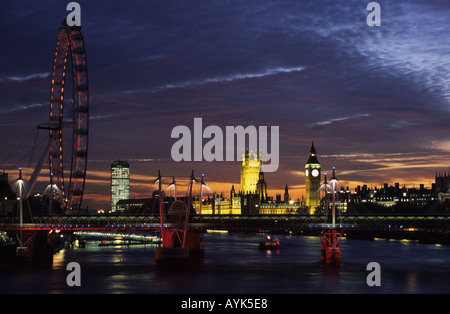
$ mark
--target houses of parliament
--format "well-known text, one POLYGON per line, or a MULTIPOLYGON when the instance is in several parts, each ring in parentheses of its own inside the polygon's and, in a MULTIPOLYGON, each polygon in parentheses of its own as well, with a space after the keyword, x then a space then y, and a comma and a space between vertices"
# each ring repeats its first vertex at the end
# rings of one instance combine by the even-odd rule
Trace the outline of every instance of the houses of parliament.
MULTIPOLYGON (((202 213, 207 214, 283 214, 306 213, 313 214, 320 205, 320 190, 321 168, 313 142, 309 153, 309 157, 305 165, 305 179, 306 195, 305 199, 295 201, 291 199, 287 183, 285 187, 283 198, 278 194, 275 199, 267 194, 267 185, 262 168, 262 161, 259 155, 253 152, 246 151, 242 159, 240 174, 240 191, 236 192, 234 185, 232 186, 229 199, 223 193, 214 196, 213 200, 204 200, 202 206, 202 213)), ((193 205, 198 213, 199 206, 199 202, 194 201, 193 205)))

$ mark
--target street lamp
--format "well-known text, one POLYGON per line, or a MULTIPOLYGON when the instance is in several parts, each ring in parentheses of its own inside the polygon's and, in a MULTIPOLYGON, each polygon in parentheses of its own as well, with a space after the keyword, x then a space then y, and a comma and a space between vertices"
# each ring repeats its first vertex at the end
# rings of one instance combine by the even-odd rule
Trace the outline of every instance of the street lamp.
POLYGON ((330 181, 332 188, 332 225, 334 229, 335 227, 335 210, 336 186, 338 182, 338 181, 335 175, 335 168, 333 165, 332 169, 333 171, 333 175, 330 181))

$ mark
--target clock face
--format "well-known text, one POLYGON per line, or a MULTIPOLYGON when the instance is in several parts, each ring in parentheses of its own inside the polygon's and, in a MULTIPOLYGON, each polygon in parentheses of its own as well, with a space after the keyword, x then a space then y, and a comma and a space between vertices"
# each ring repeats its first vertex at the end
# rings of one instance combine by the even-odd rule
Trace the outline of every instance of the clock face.
POLYGON ((311 173, 313 177, 317 177, 319 175, 319 171, 316 169, 314 169, 314 171, 313 169, 311 173))
POLYGON ((309 171, 310 170, 306 169, 305 174, 306 178, 309 174, 309 171))

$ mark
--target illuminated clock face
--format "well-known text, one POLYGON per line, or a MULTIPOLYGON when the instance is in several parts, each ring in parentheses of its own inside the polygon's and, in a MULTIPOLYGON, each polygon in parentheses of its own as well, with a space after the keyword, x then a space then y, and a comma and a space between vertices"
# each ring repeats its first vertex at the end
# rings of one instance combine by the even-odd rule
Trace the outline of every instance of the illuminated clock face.
POLYGON ((319 175, 319 171, 316 169, 314 169, 314 171, 313 169, 311 173, 313 177, 317 177, 319 175))
POLYGON ((309 174, 309 171, 310 170, 306 169, 305 174, 306 178, 309 174))

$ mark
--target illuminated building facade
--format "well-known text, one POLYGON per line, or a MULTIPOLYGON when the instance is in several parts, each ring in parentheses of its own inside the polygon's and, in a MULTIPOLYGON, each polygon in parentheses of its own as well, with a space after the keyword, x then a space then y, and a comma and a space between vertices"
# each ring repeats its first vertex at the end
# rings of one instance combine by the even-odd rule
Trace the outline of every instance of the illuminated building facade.
MULTIPOLYGON (((406 208, 409 210, 414 211, 426 208, 431 207, 439 201, 442 202, 446 200, 441 197, 446 195, 441 192, 437 193, 435 189, 437 184, 433 183, 431 189, 425 188, 424 184, 420 184, 419 188, 413 187, 407 188, 405 184, 402 188, 399 183, 390 186, 385 182, 382 188, 373 187, 373 188, 366 185, 356 187, 355 192, 350 194, 348 190, 346 191, 347 197, 342 197, 342 199, 346 199, 347 202, 353 204, 353 209, 355 212, 355 204, 371 203, 385 207, 393 208, 394 206, 406 208)), ((340 190, 340 195, 344 195, 344 191, 340 190)))
POLYGON ((119 161, 114 161, 111 165, 111 196, 110 200, 111 210, 116 212, 117 208, 117 202, 120 200, 125 200, 129 199, 130 170, 129 165, 126 161, 122 161, 118 160, 119 161))
POLYGON ((305 185, 306 205, 309 209, 309 214, 314 214, 316 208, 320 206, 320 190, 321 170, 321 166, 317 158, 317 155, 313 141, 310 150, 309 157, 305 165, 305 185))
POLYGON ((258 155, 254 153, 249 153, 247 149, 241 165, 240 187, 240 191, 242 195, 249 194, 257 194, 257 184, 259 180, 260 171, 261 167, 261 161, 258 155))
POLYGON ((230 193, 231 209, 230 215, 231 214, 241 214, 241 198, 239 194, 236 194, 234 189, 234 185, 233 185, 230 193))
MULTIPOLYGON (((220 194, 213 193, 213 197, 203 200, 202 209, 202 214, 217 215, 241 215, 241 196, 239 193, 235 193, 234 184, 231 190, 229 199, 226 198, 223 192, 220 194)), ((194 198, 192 202, 192 206, 197 213, 199 212, 199 198, 194 198)))

